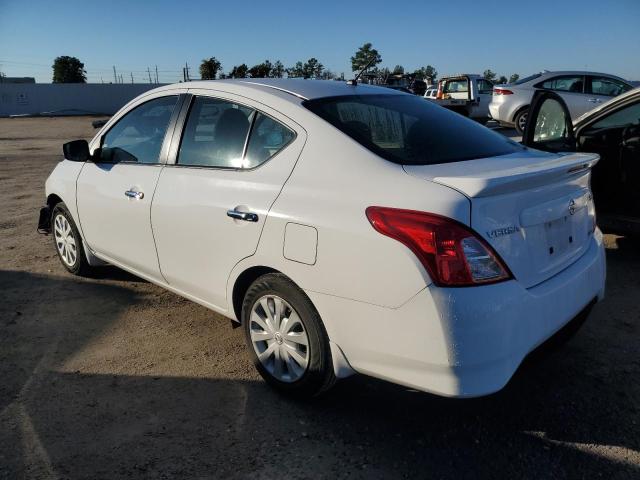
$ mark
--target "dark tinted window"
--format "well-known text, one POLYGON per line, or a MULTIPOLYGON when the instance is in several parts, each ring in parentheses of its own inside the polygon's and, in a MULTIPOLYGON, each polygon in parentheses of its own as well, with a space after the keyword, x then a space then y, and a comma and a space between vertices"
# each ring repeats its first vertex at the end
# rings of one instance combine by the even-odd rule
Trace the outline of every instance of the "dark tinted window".
POLYGON ((402 164, 424 165, 459 161, 507 154, 523 150, 522 146, 482 126, 476 122, 415 96, 393 95, 352 95, 319 99, 303 102, 306 107, 373 152, 388 160, 402 164))
POLYGON ((158 163, 160 151, 171 116, 177 102, 178 96, 169 96, 151 100, 137 107, 124 116, 107 132, 103 138, 101 157, 104 161, 115 162, 131 162, 151 164, 158 163))
POLYGON ((604 77, 598 77, 594 76, 589 78, 587 93, 591 93, 595 95, 612 96, 616 96, 629 90, 633 87, 614 78, 604 77))
POLYGON ((640 102, 626 106, 612 113, 591 125, 591 129, 609 128, 622 127, 634 125, 640 125, 640 102))
POLYGON ((492 94, 493 90, 493 84, 489 81, 485 79, 478 79, 477 82, 479 94, 492 94))
POLYGON ((243 159, 243 153, 254 110, 234 103, 218 99, 203 97, 196 97, 192 104, 184 130, 177 161, 179 165, 233 168, 248 168, 243 159))
POLYGON ((579 75, 574 76, 562 76, 554 77, 539 84, 535 87, 542 88, 549 90, 577 93, 583 93, 584 85, 584 77, 579 75))
POLYGON ((246 168, 251 168, 261 164, 270 158, 283 148, 294 139, 295 135, 293 131, 271 118, 261 113, 257 113, 250 136, 245 159, 246 168))

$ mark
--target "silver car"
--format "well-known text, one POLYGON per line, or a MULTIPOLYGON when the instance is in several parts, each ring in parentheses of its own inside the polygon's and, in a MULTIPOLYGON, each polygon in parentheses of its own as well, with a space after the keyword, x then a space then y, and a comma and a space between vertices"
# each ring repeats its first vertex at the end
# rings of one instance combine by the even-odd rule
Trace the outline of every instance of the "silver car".
POLYGON ((521 135, 524 130, 530 105, 535 91, 542 89, 556 92, 563 100, 567 106, 572 119, 576 118, 616 96, 634 88, 621 78, 608 74, 580 71, 558 71, 538 73, 519 80, 512 84, 494 86, 492 99, 489 108, 489 116, 503 126, 514 127, 521 135))

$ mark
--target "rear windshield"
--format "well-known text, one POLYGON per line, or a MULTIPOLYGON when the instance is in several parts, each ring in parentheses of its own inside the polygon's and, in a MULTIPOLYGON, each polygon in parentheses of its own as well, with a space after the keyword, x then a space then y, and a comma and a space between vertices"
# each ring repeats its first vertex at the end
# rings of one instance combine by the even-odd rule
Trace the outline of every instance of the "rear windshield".
POLYGON ((395 163, 410 165, 427 165, 460 161, 508 154, 523 150, 521 145, 471 120, 417 96, 409 95, 378 95, 353 95, 315 99, 303 102, 304 106, 376 154, 395 163))
POLYGON ((542 74, 543 73, 539 73, 520 79, 513 83, 514 85, 518 85, 526 83, 531 81, 541 76, 542 74))

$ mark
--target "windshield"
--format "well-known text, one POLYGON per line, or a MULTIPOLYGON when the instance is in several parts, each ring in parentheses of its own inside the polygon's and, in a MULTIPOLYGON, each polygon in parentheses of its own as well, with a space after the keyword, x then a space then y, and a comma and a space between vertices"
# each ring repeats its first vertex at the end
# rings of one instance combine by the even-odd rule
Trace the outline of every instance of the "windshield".
POLYGON ((446 163, 508 154, 524 150, 523 146, 471 120, 417 96, 380 94, 376 95, 353 95, 315 99, 303 102, 304 106, 373 152, 386 159, 395 163, 410 165, 424 165, 446 163))

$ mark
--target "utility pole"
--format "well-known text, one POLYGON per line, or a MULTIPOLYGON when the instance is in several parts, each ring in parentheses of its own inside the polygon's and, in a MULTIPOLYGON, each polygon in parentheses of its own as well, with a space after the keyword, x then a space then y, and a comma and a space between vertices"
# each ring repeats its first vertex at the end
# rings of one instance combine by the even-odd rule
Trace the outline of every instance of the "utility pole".
POLYGON ((123 84, 123 78, 122 74, 119 75, 120 79, 120 84, 123 84))
POLYGON ((133 75, 131 71, 131 81, 132 85, 134 82, 133 75))
POLYGON ((189 67, 187 62, 185 62, 185 68, 186 76, 185 74, 186 80, 184 81, 190 81, 189 71, 189 67))
POLYGON ((183 66, 183 80, 184 82, 188 81, 186 79, 186 70, 183 66))
POLYGON ((158 76, 158 68, 156 64, 155 67, 155 83, 157 84, 159 83, 158 76))
POLYGON ((149 67, 147 67, 147 69, 149 81, 150 85, 152 82, 151 75, 149 67))
POLYGON ((114 83, 116 83, 117 85, 118 81, 116 71, 116 69, 114 65, 113 67, 114 79, 114 83))

